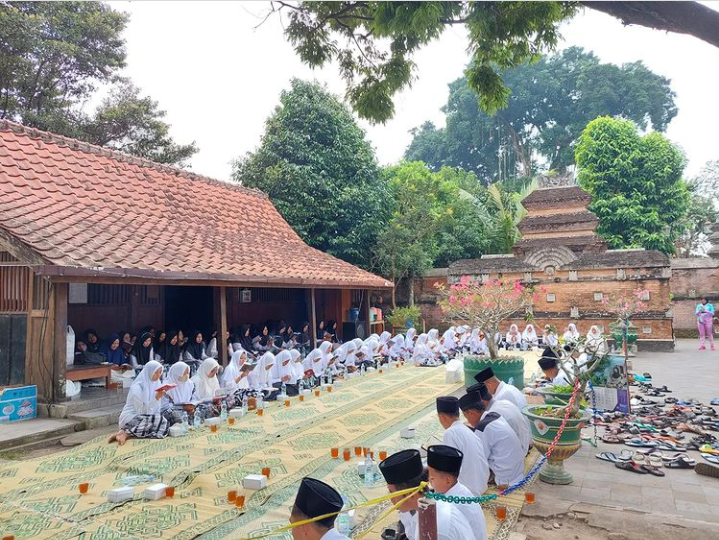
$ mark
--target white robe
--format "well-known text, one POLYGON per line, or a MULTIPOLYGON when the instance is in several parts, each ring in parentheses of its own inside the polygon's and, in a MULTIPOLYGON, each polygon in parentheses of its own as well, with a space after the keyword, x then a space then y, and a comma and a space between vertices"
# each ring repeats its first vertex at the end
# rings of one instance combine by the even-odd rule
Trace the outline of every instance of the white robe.
POLYGON ((459 477, 459 481, 465 486, 476 496, 482 495, 486 491, 489 475, 489 468, 483 443, 472 431, 459 420, 458 420, 443 433, 443 444, 453 447, 461 451, 464 455, 459 477))
POLYGON ((334 528, 332 528, 326 533, 322 536, 320 540, 350 540, 348 537, 340 533, 334 528))
MULTIPOLYGON (((479 428, 474 432, 484 444, 489 466, 495 475, 495 483, 499 485, 503 484, 512 485, 524 478, 524 463, 525 453, 523 453, 519 439, 507 421, 500 417, 486 425, 483 432, 479 428)), ((491 412, 485 411, 482 416, 482 421, 491 412)))
POLYGON ((155 373, 163 369, 161 364, 154 360, 150 360, 143 368, 132 384, 126 400, 126 403, 121 412, 119 420, 119 427, 122 428, 131 420, 136 416, 140 415, 159 414, 161 411, 161 400, 156 399, 156 392, 158 388, 162 386, 161 380, 153 381, 152 378, 155 373))
MULTIPOLYGON (((459 504, 457 506, 464 516, 469 524, 471 529, 474 534, 474 540, 487 540, 487 531, 486 522, 482 508, 480 504, 459 504)), ((444 494, 447 496, 470 497, 475 495, 465 486, 460 482, 458 482, 444 494)))
POLYGON ((522 450, 526 456, 531 440, 531 432, 525 416, 521 412, 511 401, 493 399, 489 408, 490 411, 499 413, 505 419, 517 436, 520 442, 522 450))

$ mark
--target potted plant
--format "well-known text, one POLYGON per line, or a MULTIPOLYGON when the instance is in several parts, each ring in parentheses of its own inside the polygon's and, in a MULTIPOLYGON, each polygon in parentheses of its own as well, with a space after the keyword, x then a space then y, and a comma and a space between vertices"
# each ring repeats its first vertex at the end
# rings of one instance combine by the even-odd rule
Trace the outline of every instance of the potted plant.
POLYGON ((517 280, 494 280, 482 281, 463 275, 460 280, 447 288, 442 284, 436 284, 440 297, 439 304, 447 320, 455 324, 468 324, 485 332, 489 353, 488 358, 468 354, 464 359, 465 382, 467 386, 473 384, 476 373, 491 366, 497 377, 507 383, 522 389, 524 385, 524 361, 522 357, 512 356, 500 356, 495 338, 500 329, 501 323, 520 312, 524 316, 529 314, 534 298, 534 291, 517 280))
POLYGON ((419 307, 415 306, 408 306, 406 307, 397 307, 393 309, 387 317, 387 320, 395 331, 400 331, 411 328, 411 327, 419 322, 421 314, 419 307))

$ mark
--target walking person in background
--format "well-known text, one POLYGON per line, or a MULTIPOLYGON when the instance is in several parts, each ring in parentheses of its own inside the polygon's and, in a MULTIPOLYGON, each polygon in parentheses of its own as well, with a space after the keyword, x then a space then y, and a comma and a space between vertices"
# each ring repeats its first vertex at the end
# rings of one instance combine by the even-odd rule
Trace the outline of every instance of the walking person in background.
POLYGON ((709 301, 707 297, 703 297, 700 302, 696 307, 695 312, 699 334, 700 346, 700 350, 706 350, 705 341, 708 340, 712 351, 715 350, 713 331, 714 306, 709 301))

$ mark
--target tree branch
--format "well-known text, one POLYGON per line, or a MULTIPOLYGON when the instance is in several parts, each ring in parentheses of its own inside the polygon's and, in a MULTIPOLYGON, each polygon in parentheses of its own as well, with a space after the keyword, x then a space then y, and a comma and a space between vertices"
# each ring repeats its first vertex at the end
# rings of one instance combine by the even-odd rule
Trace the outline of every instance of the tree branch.
POLYGON ((619 19, 626 25, 637 25, 655 29, 694 36, 714 46, 719 48, 719 12, 694 1, 688 2, 669 1, 625 2, 613 2, 585 1, 580 3, 589 8, 602 12, 619 19))

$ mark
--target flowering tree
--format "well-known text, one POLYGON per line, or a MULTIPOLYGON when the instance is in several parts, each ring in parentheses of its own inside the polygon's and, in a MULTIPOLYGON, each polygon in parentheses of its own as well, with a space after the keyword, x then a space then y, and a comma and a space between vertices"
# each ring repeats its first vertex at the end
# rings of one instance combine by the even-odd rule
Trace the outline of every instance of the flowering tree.
POLYGON ((468 276, 463 276, 458 283, 452 284, 448 288, 441 284, 435 285, 440 293, 439 304, 446 318, 457 324, 468 324, 480 328, 485 332, 491 359, 497 359, 498 353, 495 336, 499 329, 501 323, 515 314, 526 312, 527 308, 531 307, 535 298, 534 291, 517 280, 492 280, 485 282, 474 280, 468 276))
POLYGON ((647 303, 643 300, 648 294, 648 290, 639 288, 634 290, 631 294, 623 293, 616 293, 608 296, 603 299, 603 305, 608 312, 614 314, 617 318, 617 327, 619 331, 619 339, 615 336, 616 341, 621 341, 625 357, 628 357, 628 346, 629 338, 630 318, 637 313, 647 310, 647 303))

